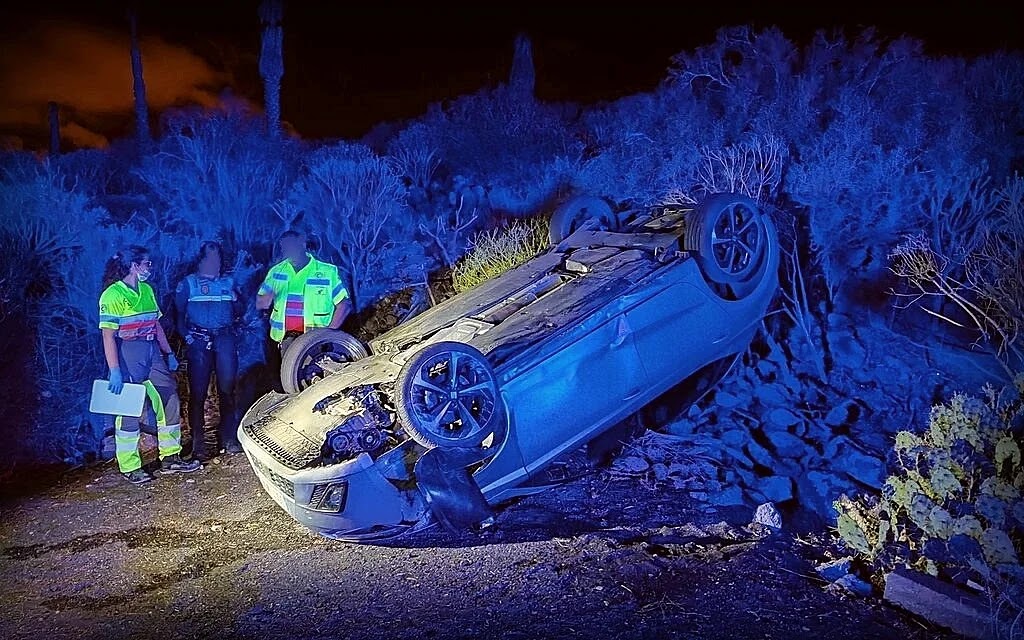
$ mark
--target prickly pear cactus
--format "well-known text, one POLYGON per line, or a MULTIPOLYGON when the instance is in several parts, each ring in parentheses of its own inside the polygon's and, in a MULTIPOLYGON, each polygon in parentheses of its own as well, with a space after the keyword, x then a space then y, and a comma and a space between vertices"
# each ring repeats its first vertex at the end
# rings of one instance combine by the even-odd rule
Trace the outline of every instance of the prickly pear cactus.
POLYGON ((894 444, 895 462, 879 496, 841 497, 834 505, 837 512, 837 533, 845 544, 881 570, 903 564, 934 575, 951 575, 968 571, 977 581, 995 584, 1024 574, 1019 560, 1024 549, 1024 447, 1019 423, 1024 416, 1024 373, 1016 377, 1013 385, 999 390, 987 385, 978 396, 955 393, 949 401, 932 408, 927 429, 919 435, 906 430, 896 434, 894 444), (950 540, 962 535, 977 543, 972 553, 970 544, 950 540))

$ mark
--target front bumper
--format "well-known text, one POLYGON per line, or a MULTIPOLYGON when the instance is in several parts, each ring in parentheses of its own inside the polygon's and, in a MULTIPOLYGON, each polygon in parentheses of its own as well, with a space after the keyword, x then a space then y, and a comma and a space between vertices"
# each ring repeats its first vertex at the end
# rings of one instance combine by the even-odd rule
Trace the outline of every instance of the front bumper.
POLYGON ((246 434, 243 429, 238 429, 239 440, 250 464, 265 490, 275 502, 300 523, 324 536, 342 539, 383 539, 398 534, 422 521, 425 509, 419 491, 400 489, 383 475, 374 460, 367 453, 338 464, 297 470, 290 469, 277 461, 246 434), (334 494, 332 507, 324 506, 328 494, 334 494), (338 492, 345 492, 339 500, 338 492))

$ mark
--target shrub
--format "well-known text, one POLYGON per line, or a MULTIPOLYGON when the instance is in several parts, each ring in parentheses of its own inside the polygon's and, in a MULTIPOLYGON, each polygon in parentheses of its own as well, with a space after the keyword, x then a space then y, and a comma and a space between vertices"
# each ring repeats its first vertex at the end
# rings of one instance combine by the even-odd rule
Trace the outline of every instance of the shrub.
POLYGON ((513 221, 505 227, 479 233, 471 243, 471 250, 463 259, 454 266, 452 277, 453 285, 456 292, 460 293, 512 269, 526 262, 547 248, 548 244, 548 218, 538 217, 517 221, 513 221))

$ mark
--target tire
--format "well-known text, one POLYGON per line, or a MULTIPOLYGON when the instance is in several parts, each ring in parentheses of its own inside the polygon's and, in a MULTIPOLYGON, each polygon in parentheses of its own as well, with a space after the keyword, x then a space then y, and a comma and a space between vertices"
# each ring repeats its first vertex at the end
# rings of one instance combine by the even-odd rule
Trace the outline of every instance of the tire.
POLYGON ((325 357, 334 363, 350 362, 369 356, 368 351, 360 341, 344 331, 331 329, 312 329, 294 339, 286 348, 282 354, 281 375, 282 389, 289 394, 298 393, 328 374, 321 365, 325 357))
POLYGON ((599 226, 608 230, 614 230, 618 228, 617 220, 608 202, 601 198, 593 196, 578 196, 562 204, 555 212, 550 219, 549 238, 552 245, 556 245, 569 236, 587 221, 593 219, 598 220, 599 226))
POLYGON ((744 195, 731 193, 720 193, 709 197, 694 211, 685 231, 685 248, 696 253, 697 262, 709 283, 720 285, 741 285, 754 280, 767 253, 771 235, 768 229, 769 223, 759 209, 755 201, 744 195))
POLYGON ((439 342, 428 346, 413 354, 401 369, 396 382, 396 409, 400 420, 413 440, 428 449, 438 447, 475 447, 481 445, 490 435, 494 434, 493 448, 503 439, 506 427, 506 410, 498 389, 496 375, 483 354, 472 346, 456 342, 439 342), (456 374, 453 378, 450 373, 453 368, 456 374))

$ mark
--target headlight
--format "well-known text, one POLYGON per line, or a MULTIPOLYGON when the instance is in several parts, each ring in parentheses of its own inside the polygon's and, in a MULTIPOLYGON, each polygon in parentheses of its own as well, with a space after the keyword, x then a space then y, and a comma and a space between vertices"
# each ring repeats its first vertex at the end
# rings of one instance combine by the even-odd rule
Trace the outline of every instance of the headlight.
POLYGON ((347 482, 339 482, 326 485, 316 485, 312 493, 309 505, 311 509, 324 512, 337 513, 341 512, 344 508, 347 497, 347 482))

